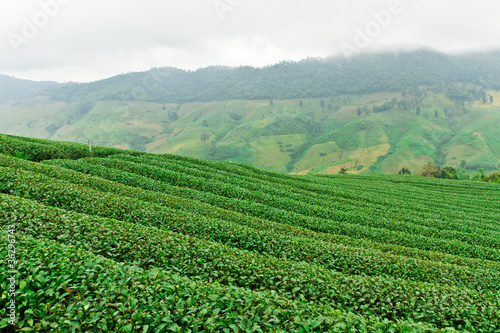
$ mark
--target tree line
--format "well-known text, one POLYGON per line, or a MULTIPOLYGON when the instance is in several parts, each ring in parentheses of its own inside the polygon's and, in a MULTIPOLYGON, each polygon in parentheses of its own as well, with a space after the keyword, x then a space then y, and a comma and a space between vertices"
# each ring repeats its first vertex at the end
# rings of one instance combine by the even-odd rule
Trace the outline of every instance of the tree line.
POLYGON ((476 89, 453 88, 450 92, 450 98, 460 101, 482 98, 487 103, 491 97, 484 93, 484 89, 500 89, 500 52, 493 52, 453 56, 427 51, 416 51, 402 54, 370 54, 357 56, 350 59, 340 58, 311 58, 301 61, 283 61, 275 65, 259 68, 246 66, 236 67, 212 66, 194 71, 184 70, 169 67, 152 69, 148 72, 124 74, 92 83, 67 85, 45 91, 52 99, 73 102, 84 99, 92 101, 105 100, 141 100, 159 103, 209 102, 219 100, 294 99, 355 94, 363 94, 386 91, 407 91, 410 87, 427 86, 445 87, 454 83, 470 83, 481 87, 476 89))
MULTIPOLYGON (((446 166, 442 168, 438 165, 431 162, 426 163, 423 168, 423 169, 419 175, 424 177, 437 178, 447 179, 483 181, 485 182, 500 183, 500 171, 495 171, 489 174, 485 173, 484 169, 479 169, 479 174, 469 175, 462 169, 458 172, 456 168, 450 166, 446 166)), ((407 168, 403 167, 397 174, 404 175, 412 175, 411 171, 407 168)))

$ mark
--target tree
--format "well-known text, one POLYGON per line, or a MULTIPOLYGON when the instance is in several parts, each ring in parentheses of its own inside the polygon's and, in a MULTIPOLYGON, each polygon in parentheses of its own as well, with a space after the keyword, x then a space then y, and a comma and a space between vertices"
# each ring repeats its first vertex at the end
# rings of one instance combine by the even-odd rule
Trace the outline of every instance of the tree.
POLYGON ((470 178, 470 176, 465 172, 466 171, 462 169, 462 171, 461 169, 459 175, 460 173, 460 175, 459 179, 464 180, 469 180, 470 178))
POLYGON ((494 99, 492 95, 489 95, 489 98, 490 104, 493 104, 494 99))
POLYGON ((393 98, 394 99, 389 102, 386 102, 379 106, 373 106, 373 111, 376 112, 383 112, 391 110, 395 107, 397 103, 397 99, 393 98))
POLYGON ((439 117, 438 110, 435 110, 435 117, 438 118, 439 117))
POLYGON ((443 168, 440 174, 440 177, 437 178, 452 179, 458 179, 458 177, 456 169, 450 166, 448 166, 443 168))
POLYGON ((270 105, 273 105, 274 103, 273 99, 272 101, 271 99, 269 102, 270 105))
POLYGON ((324 99, 321 99, 320 104, 320 105, 323 109, 325 107, 325 103, 324 99))
POLYGON ((362 113, 362 111, 361 107, 358 107, 357 110, 357 116, 360 117, 362 113))
POLYGON ((421 105, 417 106, 416 113, 417 117, 421 112, 421 106, 419 106, 421 105))
POLYGON ((425 165, 424 166, 421 175, 426 177, 437 178, 439 177, 441 171, 440 167, 431 162, 429 162, 425 165))
POLYGON ((348 171, 345 167, 342 167, 339 172, 338 174, 342 174, 343 175, 347 174, 347 170, 348 171))
POLYGON ((301 99, 299 102, 299 106, 302 107, 303 107, 303 102, 301 99))
POLYGON ((331 111, 333 106, 332 105, 330 102, 328 105, 328 109, 331 111))
POLYGON ((175 112, 168 111, 169 117, 172 121, 177 121, 179 118, 178 114, 176 113, 178 112, 173 111, 175 112))
POLYGON ((164 105, 163 104, 162 108, 165 112, 166 109, 166 106, 164 105))
POLYGON ((482 96, 482 103, 485 104, 488 100, 488 98, 485 92, 482 96))
POLYGON ((209 138, 209 135, 205 133, 206 134, 202 134, 201 136, 201 140, 202 142, 206 142, 209 138))
POLYGON ((411 171, 407 168, 403 167, 398 173, 398 174, 403 175, 411 175, 411 171))
POLYGON ((488 182, 496 183, 500 183, 500 172, 498 171, 491 173, 484 177, 483 181, 488 182))
POLYGON ((431 162, 428 162, 424 167, 421 175, 427 177, 437 178, 450 179, 458 179, 457 170, 454 168, 450 166, 445 167, 442 169, 437 165, 431 162))
POLYGON ((206 119, 202 121, 202 126, 207 127, 208 127, 208 122, 206 119))

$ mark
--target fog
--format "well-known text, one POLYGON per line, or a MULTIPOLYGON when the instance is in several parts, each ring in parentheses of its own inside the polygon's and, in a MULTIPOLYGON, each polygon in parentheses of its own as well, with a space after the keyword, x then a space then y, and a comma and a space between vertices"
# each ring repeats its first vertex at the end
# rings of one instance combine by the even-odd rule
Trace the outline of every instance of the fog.
POLYGON ((0 73, 27 79, 88 82, 131 71, 142 71, 154 67, 170 66, 192 70, 211 65, 237 66, 241 65, 264 66, 284 60, 298 60, 309 57, 323 57, 333 55, 349 57, 364 52, 425 48, 450 53, 500 49, 499 29, 500 2, 490 0, 470 1, 390 0, 386 1, 346 0, 271 0, 230 0, 138 1, 120 0, 96 1, 62 0, 16 1, 0 0, 0 73))

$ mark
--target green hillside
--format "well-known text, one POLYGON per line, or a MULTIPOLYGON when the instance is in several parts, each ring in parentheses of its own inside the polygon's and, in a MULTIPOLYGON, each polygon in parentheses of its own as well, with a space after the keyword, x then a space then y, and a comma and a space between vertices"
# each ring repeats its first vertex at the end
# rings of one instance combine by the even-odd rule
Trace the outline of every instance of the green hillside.
POLYGON ((397 53, 365 54, 350 58, 312 58, 297 62, 287 61, 263 68, 218 66, 189 71, 173 68, 154 68, 146 72, 129 73, 90 83, 49 86, 35 94, 34 88, 45 84, 8 78, 8 85, 0 75, 0 133, 38 138, 86 143, 90 140, 97 145, 157 153, 168 153, 204 159, 238 162, 270 171, 303 174, 336 174, 344 167, 352 174, 380 173, 389 175, 407 167, 412 173, 418 173, 427 162, 452 166, 470 173, 483 169, 490 171, 499 169, 500 160, 500 51, 455 55, 449 55, 423 50, 397 53))
MULTIPOLYGON (((2 269, 0 273, 0 327, 1 331, 74 332, 374 332, 499 332, 500 322, 500 189, 498 184, 392 175, 310 175, 298 176, 261 170, 242 164, 197 159, 168 154, 159 155, 94 146, 91 153, 87 145, 0 135, 0 208, 2 269), (19 320, 14 327, 8 324, 7 307, 13 300, 19 320), (15 277, 14 287, 9 279, 13 273, 15 277)), ((289 136, 299 144, 301 138, 289 136)))
POLYGON ((448 165, 471 172, 479 169, 496 170, 500 163, 500 91, 484 90, 478 86, 452 85, 448 87, 426 87, 410 88, 405 91, 302 99, 280 100, 257 100, 239 100, 177 104, 171 103, 163 104, 140 101, 100 101, 93 103, 66 103, 41 96, 10 106, 0 107, 0 133, 85 143, 89 140, 98 145, 158 153, 172 153, 185 156, 215 160, 233 161, 272 171, 305 174, 309 173, 336 174, 343 166, 351 173, 395 173, 405 166, 415 173, 420 172, 424 164, 430 161, 443 166, 448 165))

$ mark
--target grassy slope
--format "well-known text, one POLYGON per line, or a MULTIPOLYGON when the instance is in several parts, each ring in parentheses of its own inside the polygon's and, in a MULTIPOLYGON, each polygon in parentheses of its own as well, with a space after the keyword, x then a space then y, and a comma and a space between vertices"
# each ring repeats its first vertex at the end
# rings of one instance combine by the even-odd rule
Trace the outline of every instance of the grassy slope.
MULTIPOLYGON (((252 328, 257 331, 319 331, 423 332, 447 328, 492 333, 500 326, 500 243, 499 186, 494 184, 409 177, 371 175, 353 176, 292 176, 263 171, 239 164, 201 160, 171 155, 156 155, 96 147, 92 157, 83 145, 0 136, 0 225, 16 224, 17 251, 20 259, 18 279, 25 284, 17 299, 21 301, 19 326, 40 331, 90 331, 107 328, 115 332, 138 331, 173 331, 196 327, 200 330, 237 332, 252 328), (44 162, 38 163, 8 156, 12 154, 44 162)), ((7 275, 0 273, 0 291, 4 294, 7 275)), ((7 297, 2 297, 0 304, 4 310, 7 297)))
POLYGON ((274 105, 269 105, 269 101, 235 101, 162 105, 148 102, 103 101, 97 103, 86 113, 73 117, 79 105, 58 103, 39 97, 11 107, 0 107, 1 124, 0 131, 4 133, 81 142, 92 140, 95 144, 141 150, 156 153, 173 153, 191 157, 219 159, 244 163, 268 170, 281 172, 335 174, 343 167, 348 168, 350 173, 395 173, 404 166, 417 173, 427 161, 475 170, 479 168, 496 169, 500 163, 500 92, 489 91, 494 97, 493 105, 476 102, 466 104, 464 108, 458 107, 444 95, 428 92, 421 98, 421 114, 416 116, 415 105, 408 111, 394 109, 386 112, 356 115, 357 108, 366 106, 368 110, 394 98, 411 102, 417 99, 412 93, 404 97, 399 93, 381 93, 358 96, 341 96, 323 99, 325 107, 321 107, 321 99, 303 99, 301 108, 298 100, 274 101, 274 105), (203 142, 200 137, 208 134, 208 139, 203 142))

